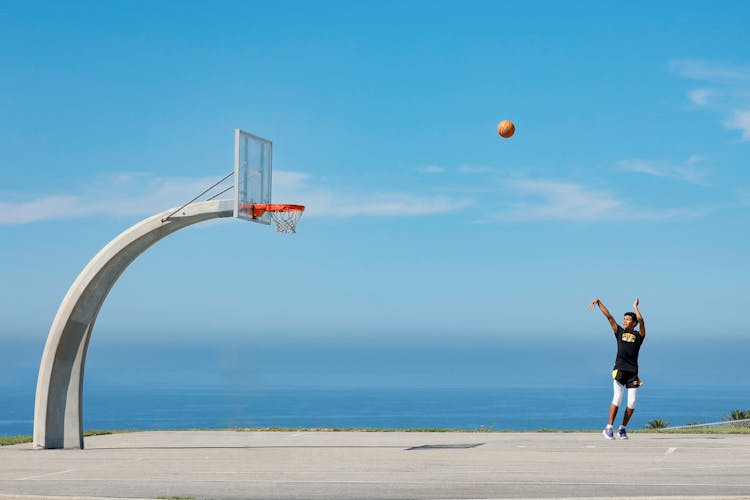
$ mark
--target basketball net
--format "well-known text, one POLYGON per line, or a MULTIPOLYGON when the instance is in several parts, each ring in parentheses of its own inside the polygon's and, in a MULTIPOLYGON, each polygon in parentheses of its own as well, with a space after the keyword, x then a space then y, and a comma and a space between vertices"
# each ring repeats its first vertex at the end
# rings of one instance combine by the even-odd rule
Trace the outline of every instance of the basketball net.
POLYGON ((292 234, 296 233, 296 226, 304 211, 305 207, 301 205, 285 204, 253 204, 252 209, 252 214, 254 218, 262 216, 265 212, 269 212, 271 218, 274 222, 275 226, 277 232, 288 234, 292 234))
POLYGON ((277 212, 271 211, 270 215, 275 224, 276 230, 277 232, 289 234, 296 233, 296 226, 302 215, 302 211, 297 211, 277 212))

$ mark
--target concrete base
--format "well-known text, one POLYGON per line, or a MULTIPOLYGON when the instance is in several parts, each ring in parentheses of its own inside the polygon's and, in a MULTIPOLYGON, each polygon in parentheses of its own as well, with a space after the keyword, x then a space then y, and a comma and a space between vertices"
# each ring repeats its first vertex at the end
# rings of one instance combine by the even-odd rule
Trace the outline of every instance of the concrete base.
POLYGON ((411 499, 444 498, 662 498, 750 498, 750 435, 696 435, 632 434, 629 441, 607 441, 598 433, 426 433, 177 431, 129 433, 86 438, 87 449, 33 452, 30 444, 0 447, 0 496, 41 495, 147 498, 179 496, 218 499, 411 499), (484 443, 471 448, 440 447, 408 449, 428 445, 462 445, 484 443))

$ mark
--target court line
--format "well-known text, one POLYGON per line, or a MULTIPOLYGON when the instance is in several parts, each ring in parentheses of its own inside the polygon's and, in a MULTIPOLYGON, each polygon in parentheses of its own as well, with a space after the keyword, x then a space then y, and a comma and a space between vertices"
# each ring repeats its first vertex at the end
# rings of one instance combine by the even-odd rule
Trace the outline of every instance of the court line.
MULTIPOLYGON (((385 481, 361 480, 284 480, 262 479, 190 479, 181 477, 165 479, 137 478, 138 483, 158 483, 178 481, 182 484, 191 483, 247 483, 270 484, 368 484, 379 485, 383 484, 426 485, 511 485, 546 486, 616 486, 633 487, 633 482, 584 482, 580 481, 568 482, 549 482, 536 480, 532 481, 454 481, 439 479, 432 481, 399 481, 389 480, 385 481)), ((750 487, 750 483, 729 484, 725 483, 646 483, 640 482, 638 487, 719 487, 731 489, 750 487)), ((93 482, 125 482, 132 483, 133 478, 118 479, 114 478, 92 478, 88 479, 58 478, 44 481, 93 482)))
POLYGON ((677 449, 676 447, 669 447, 665 452, 663 456, 659 457, 656 461, 658 462, 662 462, 667 460, 677 449))
POLYGON ((24 481, 28 480, 37 479, 57 474, 62 474, 75 471, 77 469, 70 469, 68 470, 58 471, 41 474, 15 479, 19 481, 24 481))

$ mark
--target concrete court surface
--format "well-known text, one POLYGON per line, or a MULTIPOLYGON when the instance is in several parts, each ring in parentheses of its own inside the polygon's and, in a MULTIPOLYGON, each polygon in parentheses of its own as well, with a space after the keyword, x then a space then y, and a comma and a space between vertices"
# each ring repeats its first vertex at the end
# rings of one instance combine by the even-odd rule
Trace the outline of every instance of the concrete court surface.
POLYGON ((33 450, 30 444, 0 447, 0 499, 28 496, 156 498, 177 496, 218 499, 376 499, 503 498, 750 498, 750 435, 631 434, 631 440, 606 441, 600 433, 461 433, 377 432, 248 432, 226 431, 158 431, 87 437, 85 450, 33 450))

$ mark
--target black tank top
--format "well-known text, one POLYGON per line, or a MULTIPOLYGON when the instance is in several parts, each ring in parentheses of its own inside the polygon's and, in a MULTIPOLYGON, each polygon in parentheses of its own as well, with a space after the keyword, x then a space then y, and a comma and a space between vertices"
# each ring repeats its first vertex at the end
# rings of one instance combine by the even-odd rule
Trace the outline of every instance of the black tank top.
POLYGON ((638 359, 639 351, 644 339, 637 330, 626 330, 618 325, 615 335, 617 342, 617 354, 614 368, 621 370, 638 373, 638 359))

